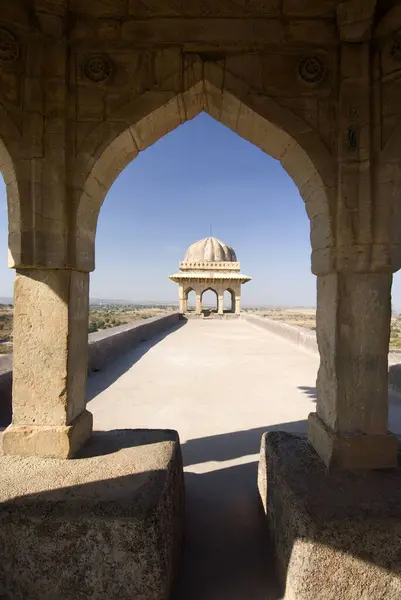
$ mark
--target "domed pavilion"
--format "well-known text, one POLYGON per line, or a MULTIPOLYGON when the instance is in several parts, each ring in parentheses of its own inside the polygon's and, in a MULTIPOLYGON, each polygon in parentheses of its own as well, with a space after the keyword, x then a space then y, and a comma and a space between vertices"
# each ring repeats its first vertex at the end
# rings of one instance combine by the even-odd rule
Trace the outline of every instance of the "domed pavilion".
POLYGON ((231 308, 230 312, 239 314, 241 305, 241 285, 251 280, 249 276, 240 273, 240 264, 237 259, 234 249, 214 237, 207 237, 191 245, 186 252, 184 259, 179 265, 180 271, 168 277, 173 281, 179 284, 179 307, 180 313, 184 314, 188 312, 188 295, 191 291, 195 291, 196 297, 195 313, 200 315, 202 311, 202 296, 208 290, 212 290, 217 295, 217 314, 223 314, 224 291, 228 291, 231 295, 231 308))

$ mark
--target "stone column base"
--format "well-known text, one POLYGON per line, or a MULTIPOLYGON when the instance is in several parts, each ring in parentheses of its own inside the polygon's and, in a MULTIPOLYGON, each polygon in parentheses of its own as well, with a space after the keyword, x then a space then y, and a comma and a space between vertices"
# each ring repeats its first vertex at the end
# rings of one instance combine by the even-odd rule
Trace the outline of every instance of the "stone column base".
POLYGON ((12 424, 3 432, 3 453, 7 455, 30 456, 53 458, 71 458, 91 436, 93 427, 93 416, 89 411, 85 410, 70 425, 62 426, 25 426, 12 424))
MULTIPOLYGON (((282 587, 282 597, 289 600, 395 600, 401 597, 401 469, 384 471, 336 470, 327 471, 316 453, 306 439, 282 432, 270 432, 263 435, 258 479, 259 489, 267 517, 282 587)), ((273 569, 268 562, 266 568, 273 569)))
POLYGON ((339 436, 330 431, 316 413, 311 413, 308 418, 308 437, 309 441, 327 467, 342 469, 385 469, 397 467, 398 440, 392 433, 380 435, 372 435, 364 434, 339 436))
POLYGON ((43 458, 0 456, 0 548, 2 559, 0 563, 0 597, 10 599, 38 600, 52 598, 56 600, 100 599, 115 600, 158 600, 170 598, 172 586, 180 565, 184 516, 184 483, 179 438, 175 431, 120 430, 95 433, 80 454, 78 460, 64 461, 43 458))

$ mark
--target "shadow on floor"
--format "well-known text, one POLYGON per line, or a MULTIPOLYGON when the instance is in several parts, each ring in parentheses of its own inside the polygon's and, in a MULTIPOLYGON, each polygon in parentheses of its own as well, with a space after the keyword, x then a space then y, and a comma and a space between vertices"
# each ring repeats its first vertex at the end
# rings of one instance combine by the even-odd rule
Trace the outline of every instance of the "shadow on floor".
POLYGON ((144 341, 127 351, 117 355, 106 364, 105 368, 99 371, 88 374, 87 393, 88 403, 92 400, 99 394, 108 388, 146 354, 151 348, 188 323, 186 319, 182 319, 174 326, 168 329, 146 341, 144 341))
MULTIPOLYGON (((261 436, 268 431, 284 431, 301 435, 306 434, 307 420, 301 420, 239 431, 220 434, 189 440, 181 444, 184 467, 212 461, 225 461, 258 454, 260 450, 261 436)), ((96 438, 103 436, 107 443, 93 445, 89 445, 90 450, 94 448, 92 456, 101 456, 116 452, 131 445, 132 441, 131 437, 123 433, 131 430, 120 429, 103 432, 93 432, 96 438)), ((88 456, 85 445, 82 454, 88 456)), ((172 430, 161 430, 167 432, 172 430)), ((82 455, 79 452, 78 458, 82 455)))
POLYGON ((307 420, 290 422, 221 434, 189 440, 182 444, 182 450, 184 466, 188 466, 213 461, 225 461, 258 454, 260 450, 261 436, 267 431, 285 431, 290 433, 305 434, 307 426, 307 420))
POLYGON ((317 402, 317 391, 316 387, 306 386, 298 386, 298 389, 303 392, 306 396, 315 402, 317 402))
POLYGON ((257 486, 257 461, 199 474, 185 472, 186 500, 185 539, 180 572, 171 600, 277 600, 282 597, 275 573, 274 558, 266 520, 259 497, 257 486))
MULTIPOLYGON (((259 453, 262 434, 268 430, 284 430, 303 433, 307 421, 299 421, 216 435, 187 441, 181 445, 184 465, 187 465, 185 476, 186 509, 185 522, 185 539, 180 572, 171 600, 278 600, 282 597, 275 574, 274 559, 265 516, 261 505, 257 484, 258 460, 200 473, 191 472, 191 465, 197 465, 211 461, 223 461, 237 459, 259 453)), ((81 457, 110 454, 133 444, 129 430, 114 430, 107 432, 95 432, 96 444, 90 444, 81 452, 81 457)), ((161 432, 155 431, 153 436, 148 438, 147 443, 157 442, 161 432)))

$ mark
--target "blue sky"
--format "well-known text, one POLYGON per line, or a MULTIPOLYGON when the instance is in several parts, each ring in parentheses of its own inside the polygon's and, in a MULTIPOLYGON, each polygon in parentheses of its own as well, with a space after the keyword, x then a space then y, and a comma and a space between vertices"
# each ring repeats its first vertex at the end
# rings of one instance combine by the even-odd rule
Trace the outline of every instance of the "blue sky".
MULTIPOLYGON (((210 223, 214 235, 235 248, 243 272, 254 278, 243 287, 243 305, 315 305, 315 278, 310 271, 309 223, 302 200, 295 185, 279 163, 204 113, 164 137, 137 157, 116 180, 107 196, 100 213, 96 243, 96 270, 91 276, 91 297, 140 301, 169 301, 177 299, 177 287, 167 276, 177 270, 187 248, 191 243, 209 235, 210 223)), ((0 296, 12 296, 12 272, 7 269, 7 248, 5 187, 1 181, 0 197, 0 296)), ((396 278, 393 295, 395 308, 401 308, 401 286, 396 278)))

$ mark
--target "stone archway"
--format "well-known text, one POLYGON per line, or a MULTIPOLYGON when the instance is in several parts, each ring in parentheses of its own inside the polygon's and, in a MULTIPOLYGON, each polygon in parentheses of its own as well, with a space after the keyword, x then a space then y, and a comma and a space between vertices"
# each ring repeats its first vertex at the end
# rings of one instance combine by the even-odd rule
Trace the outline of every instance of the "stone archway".
POLYGON ((183 312, 189 312, 187 311, 195 312, 196 306, 196 292, 194 288, 190 287, 184 291, 184 303, 183 312), (191 295, 192 295, 193 301, 189 300, 191 295))
POLYGON ((228 289, 224 291, 224 302, 223 308, 225 313, 226 312, 235 313, 235 295, 236 297, 234 290, 230 288, 228 288, 228 289), (226 307, 226 295, 228 295, 229 299, 229 307, 228 309, 224 308, 225 305, 226 307))
MULTIPOLYGON (((70 227, 68 251, 68 260, 78 271, 87 273, 95 268, 95 240, 98 215, 103 201, 112 183, 125 166, 150 145, 186 121, 204 111, 279 161, 297 186, 305 205, 310 222, 310 237, 312 249, 312 272, 321 275, 332 272, 337 260, 336 241, 337 163, 318 132, 288 107, 269 96, 258 93, 231 71, 225 63, 205 61, 194 55, 181 59, 180 69, 159 80, 158 85, 120 106, 100 124, 84 135, 77 133, 76 138, 83 140, 78 144, 74 161, 70 163, 69 176, 70 227)), ((198 295, 196 312, 200 313, 200 299, 198 295)), ((235 308, 239 312, 239 299, 235 308)))
MULTIPOLYGON (((376 126, 380 130, 380 107, 376 114, 366 100, 371 90, 370 44, 342 44, 315 51, 324 58, 310 58, 319 78, 311 84, 302 75, 299 48, 291 48, 289 79, 280 90, 277 81, 266 87, 263 52, 244 52, 236 57, 223 50, 220 56, 199 55, 182 48, 155 49, 147 69, 120 87, 111 80, 98 83, 95 72, 88 78, 83 67, 74 74, 76 87, 69 87, 59 72, 57 60, 47 69, 48 90, 45 77, 38 82, 51 112, 37 121, 35 112, 27 118, 24 139, 30 147, 18 146, 27 159, 17 166, 17 180, 24 193, 23 231, 15 235, 18 259, 13 259, 16 267, 25 269, 23 285, 18 295, 22 307, 27 296, 38 295, 42 306, 56 306, 58 321, 63 324, 56 353, 50 358, 51 325, 40 320, 43 310, 31 315, 35 333, 25 321, 19 344, 21 349, 37 336, 30 351, 44 347, 54 373, 48 368, 47 379, 37 376, 38 388, 33 390, 31 381, 42 369, 32 363, 32 373, 20 371, 20 423, 3 438, 20 437, 22 447, 10 442, 15 453, 36 453, 35 435, 44 439, 40 454, 48 452, 47 428, 53 426, 63 445, 57 455, 70 455, 90 433, 91 421, 85 410, 85 353, 88 300, 88 272, 95 268, 94 248, 98 213, 110 185, 130 160, 165 134, 204 111, 280 161, 297 186, 305 203, 311 226, 312 271, 319 276, 317 332, 321 361, 318 380, 318 415, 312 418, 310 439, 326 463, 349 464, 348 447, 341 445, 342 435, 352 432, 357 445, 371 435, 373 449, 385 439, 388 461, 380 459, 380 467, 395 461, 394 440, 387 436, 387 357, 390 314, 389 293, 394 250, 400 247, 390 227, 391 210, 382 210, 374 184, 377 168, 369 144, 376 126), (52 77, 57 78, 60 104, 52 106, 52 77), (368 322, 382 323, 380 341, 368 322), (43 398, 40 416, 34 408, 37 397, 43 398), (378 225, 390 233, 384 244, 378 225), (31 392, 30 409, 27 413, 26 391, 31 392), (27 447, 26 425, 33 426, 27 447), (339 460, 333 449, 337 445, 344 455, 339 460), (329 97, 329 116, 323 111, 329 97), (361 302, 367 303, 365 314, 360 310, 361 302), (351 398, 349 405, 344 406, 344 398, 351 398), (71 443, 70 430, 77 434, 71 443), (372 357, 372 338, 376 349, 372 357), (309 113, 311 102, 316 107, 309 113)), ((363 458, 368 466, 377 466, 375 451, 363 458)), ((86 67, 79 49, 76 54, 74 66, 86 67)), ((69 55, 65 53, 62 74, 68 73, 69 55)), ((106 78, 113 66, 105 60, 106 78)), ((283 51, 276 55, 283 59, 288 55, 283 51)))
POLYGON ((177 92, 170 89, 171 81, 163 82, 162 88, 145 93, 120 109, 91 133, 81 145, 72 168, 73 231, 71 236, 70 261, 85 271, 94 270, 94 248, 97 220, 101 205, 111 185, 120 172, 142 151, 184 122, 204 111, 279 161, 295 182, 304 201, 311 225, 312 269, 315 273, 331 269, 331 251, 334 241, 331 213, 335 210, 336 184, 336 168, 331 156, 316 132, 291 111, 268 98, 245 92, 243 83, 216 64, 195 60, 184 70, 182 91, 177 92))
POLYGON ((204 315, 208 315, 213 312, 217 313, 218 309, 218 293, 214 288, 209 286, 201 291, 200 297, 201 301, 201 311, 204 315), (212 292, 214 295, 215 299, 214 304, 212 307, 208 306, 205 305, 204 296, 207 292, 212 292))

